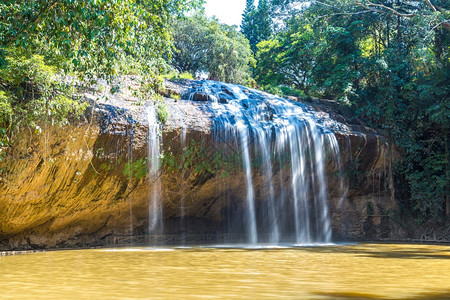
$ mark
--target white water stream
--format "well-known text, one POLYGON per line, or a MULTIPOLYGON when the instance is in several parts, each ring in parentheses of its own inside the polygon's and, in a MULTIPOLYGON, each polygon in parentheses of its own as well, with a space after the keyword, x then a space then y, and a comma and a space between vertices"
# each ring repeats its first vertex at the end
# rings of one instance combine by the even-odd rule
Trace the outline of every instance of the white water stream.
MULTIPOLYGON (((260 243, 278 244, 286 241, 284 237, 286 233, 294 234, 295 240, 288 241, 298 244, 331 243, 331 229, 327 195, 326 160, 332 160, 339 169, 341 164, 338 144, 334 133, 317 122, 305 105, 237 85, 206 81, 202 81, 200 85, 191 91, 186 99, 193 100, 195 95, 201 93, 202 100, 211 102, 210 109, 213 114, 214 127, 213 132, 217 145, 225 141, 229 141, 228 145, 233 144, 240 158, 245 180, 245 203, 241 219, 238 223, 245 227, 241 230, 246 233, 248 245, 254 245, 260 243)), ((163 233, 160 167, 161 127, 157 121, 156 113, 153 107, 148 107, 149 137, 149 168, 153 189, 150 197, 149 226, 149 233, 154 234, 163 233)), ((184 228, 184 195, 181 200, 181 224, 184 228)), ((185 127, 181 137, 182 144, 186 144, 185 127)), ((342 179, 339 188, 344 191, 342 179)))

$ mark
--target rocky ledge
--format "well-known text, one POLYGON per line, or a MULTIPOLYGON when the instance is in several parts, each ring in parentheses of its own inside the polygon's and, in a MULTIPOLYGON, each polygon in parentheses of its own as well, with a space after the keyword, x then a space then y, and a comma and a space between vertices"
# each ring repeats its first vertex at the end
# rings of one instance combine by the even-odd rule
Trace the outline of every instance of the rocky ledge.
MULTIPOLYGON (((149 213, 152 195, 157 181, 161 188, 163 228, 163 234, 178 234, 182 231, 192 234, 214 234, 230 228, 230 215, 241 218, 246 196, 244 172, 240 163, 233 162, 232 156, 217 156, 217 143, 214 131, 214 112, 211 108, 212 102, 225 103, 233 98, 233 91, 217 82, 220 93, 211 95, 208 91, 198 91, 199 81, 166 82, 164 108, 159 107, 152 101, 141 101, 135 92, 140 89, 139 81, 129 77, 121 81, 121 91, 115 94, 84 92, 84 99, 93 103, 82 119, 64 127, 42 125, 42 132, 23 131, 0 165, 0 250, 90 246, 106 244, 109 236, 146 235, 149 230, 149 213), (161 168, 156 177, 151 170, 148 112, 163 109, 168 112, 168 119, 161 129, 162 146, 160 150, 161 168)), ((333 132, 338 143, 341 160, 338 171, 336 162, 327 161, 325 167, 328 180, 327 195, 333 240, 395 238, 403 235, 394 221, 398 214, 394 196, 391 167, 394 154, 392 144, 374 130, 357 123, 349 123, 333 104, 325 101, 314 101, 301 104, 304 110, 333 132)), ((256 203, 264 191, 264 180, 255 175, 254 182, 256 203)), ((272 96, 248 89, 249 99, 272 96)), ((270 107, 266 117, 270 119, 270 107)))

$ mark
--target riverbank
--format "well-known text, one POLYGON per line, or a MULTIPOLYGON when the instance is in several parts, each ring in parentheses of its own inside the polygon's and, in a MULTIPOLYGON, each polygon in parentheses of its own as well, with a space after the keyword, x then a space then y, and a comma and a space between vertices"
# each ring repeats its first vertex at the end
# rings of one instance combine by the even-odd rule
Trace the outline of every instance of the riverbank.
MULTIPOLYGON (((165 244, 152 242, 148 242, 149 238, 140 236, 134 237, 129 237, 119 236, 120 242, 94 246, 66 247, 59 247, 43 249, 25 250, 0 250, 0 256, 20 255, 56 251, 84 250, 95 249, 117 249, 146 248, 150 249, 171 248, 206 248, 211 247, 240 248, 274 248, 274 249, 282 247, 287 248, 310 247, 339 246, 364 244, 395 245, 425 245, 450 246, 450 240, 430 241, 426 241, 418 239, 412 239, 394 240, 390 239, 376 240, 350 240, 334 241, 329 244, 309 244, 301 245, 293 243, 271 244, 259 244, 255 245, 247 244, 241 239, 237 239, 227 242, 212 239, 210 235, 202 237, 197 236, 179 236, 178 243, 174 242, 165 244), (198 242, 199 239, 203 239, 203 243, 198 242), (179 243, 180 239, 185 241, 183 243, 179 243), (122 242, 125 240, 129 242, 122 242)), ((166 237, 166 241, 174 236, 170 237, 166 237)))

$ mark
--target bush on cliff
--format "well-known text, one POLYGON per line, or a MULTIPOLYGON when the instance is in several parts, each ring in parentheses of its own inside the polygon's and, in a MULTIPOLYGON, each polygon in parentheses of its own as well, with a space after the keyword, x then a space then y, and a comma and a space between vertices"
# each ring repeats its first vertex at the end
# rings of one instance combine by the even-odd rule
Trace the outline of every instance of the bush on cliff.
POLYGON ((0 140, 4 146, 9 145, 14 139, 14 130, 19 127, 26 126, 30 128, 37 128, 37 123, 47 122, 53 124, 66 124, 69 116, 78 117, 87 105, 74 99, 70 95, 70 87, 64 83, 58 75, 56 68, 45 63, 43 56, 34 54, 26 54, 14 48, 5 50, 4 67, 0 69, 0 140))

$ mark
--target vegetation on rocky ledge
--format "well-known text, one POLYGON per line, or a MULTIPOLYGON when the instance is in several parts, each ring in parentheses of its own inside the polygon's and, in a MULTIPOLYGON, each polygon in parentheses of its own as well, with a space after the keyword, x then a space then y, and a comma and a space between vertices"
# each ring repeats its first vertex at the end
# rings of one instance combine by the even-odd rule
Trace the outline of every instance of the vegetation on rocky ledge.
POLYGON ((172 29, 168 25, 173 18, 182 17, 185 12, 199 7, 202 1, 198 0, 170 1, 125 1, 107 0, 85 1, 72 0, 54 1, 21 1, 1 1, 0 6, 0 108, 0 148, 11 144, 14 139, 14 129, 26 124, 34 131, 38 122, 64 123, 70 115, 79 115, 86 106, 75 99, 78 91, 73 90, 73 83, 64 81, 67 77, 76 78, 83 84, 89 85, 100 79, 113 80, 115 76, 129 73, 144 75, 148 78, 154 77, 168 66, 166 62, 171 53, 172 29))

